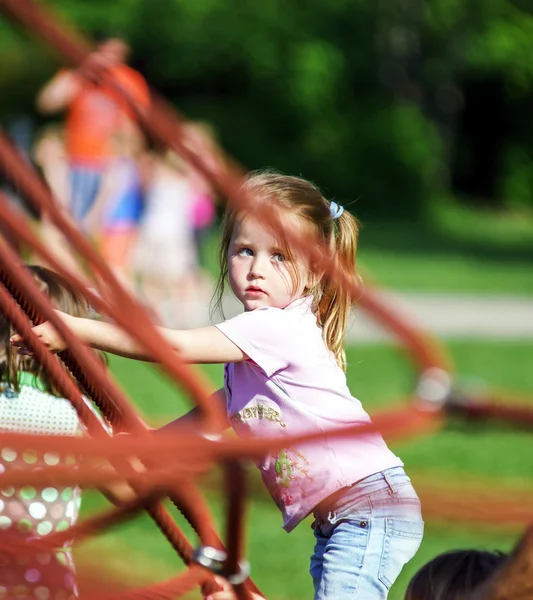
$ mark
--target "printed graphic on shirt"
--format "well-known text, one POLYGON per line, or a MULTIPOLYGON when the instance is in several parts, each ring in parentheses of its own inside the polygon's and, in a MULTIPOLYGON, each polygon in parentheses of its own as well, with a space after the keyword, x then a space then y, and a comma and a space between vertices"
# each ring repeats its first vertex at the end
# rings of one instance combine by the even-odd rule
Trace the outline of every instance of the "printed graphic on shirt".
POLYGON ((232 414, 230 417, 232 424, 236 426, 246 424, 253 426, 249 421, 256 420, 266 420, 277 423, 285 429, 286 425, 282 420, 280 411, 259 401, 256 401, 242 410, 232 414))
POLYGON ((271 460, 266 463, 271 469, 273 464, 274 474, 263 471, 263 478, 274 500, 279 507, 288 506, 305 498, 309 492, 310 488, 314 488, 315 478, 310 474, 309 470, 310 462, 301 452, 294 448, 286 448, 270 456, 271 460))

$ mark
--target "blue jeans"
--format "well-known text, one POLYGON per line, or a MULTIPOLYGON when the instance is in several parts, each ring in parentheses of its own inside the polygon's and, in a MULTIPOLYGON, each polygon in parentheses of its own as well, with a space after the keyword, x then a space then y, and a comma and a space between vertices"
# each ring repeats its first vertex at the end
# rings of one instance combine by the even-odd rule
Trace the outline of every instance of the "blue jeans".
POLYGON ((310 572, 313 579, 316 600, 379 600, 386 599, 390 588, 398 576, 402 568, 416 553, 422 540, 424 526, 419 499, 402 467, 394 467, 366 478, 334 495, 332 499, 320 504, 314 511, 315 521, 313 525, 316 543, 311 559, 310 572))
POLYGON ((100 189, 103 177, 103 170, 101 169, 71 165, 69 175, 70 189, 70 209, 71 215, 77 224, 81 225, 83 220, 90 210, 97 196, 100 189))

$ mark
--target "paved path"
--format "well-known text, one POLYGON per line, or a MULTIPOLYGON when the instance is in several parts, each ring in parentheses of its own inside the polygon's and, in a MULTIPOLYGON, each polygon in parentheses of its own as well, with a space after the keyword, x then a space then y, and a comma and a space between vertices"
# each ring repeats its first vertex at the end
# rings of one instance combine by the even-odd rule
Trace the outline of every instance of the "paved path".
MULTIPOLYGON (((382 295, 399 314, 403 314, 415 324, 440 338, 533 339, 533 298, 529 297, 449 294, 409 293, 397 293, 387 292, 382 295)), ((357 310, 347 336, 347 341, 367 342, 392 339, 390 335, 373 322, 362 310, 357 310)), ((232 298, 228 297, 224 303, 226 316, 230 317, 240 312, 238 303, 232 298)))
MULTIPOLYGON (((404 315, 415 324, 439 337, 452 338, 533 339, 533 298, 524 297, 460 295, 454 294, 425 294, 419 293, 399 294, 387 292, 385 298, 391 301, 397 312, 404 315)), ((358 311, 348 338, 363 340, 384 339, 391 337, 374 324, 362 311, 358 311)))

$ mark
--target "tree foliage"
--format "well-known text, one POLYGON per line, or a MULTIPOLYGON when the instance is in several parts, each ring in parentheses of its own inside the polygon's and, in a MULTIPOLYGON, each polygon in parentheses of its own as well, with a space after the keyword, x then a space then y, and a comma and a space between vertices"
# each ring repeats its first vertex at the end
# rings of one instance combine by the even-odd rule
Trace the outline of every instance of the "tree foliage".
MULTIPOLYGON (((300 0, 240 0, 234 3, 221 0, 90 0, 49 0, 55 10, 89 34, 104 30, 124 35, 134 48, 133 62, 154 85, 190 117, 212 122, 223 145, 248 167, 272 166, 316 180, 330 196, 348 204, 355 201, 358 214, 417 219, 431 197, 467 179, 480 155, 463 125, 471 89, 483 80, 498 81, 503 90, 504 111, 512 112, 512 124, 499 141, 496 184, 489 192, 498 201, 533 204, 531 193, 532 134, 529 109, 533 88, 533 17, 527 0, 320 0, 311 3, 300 0)), ((0 109, 5 113, 19 107, 30 109, 35 91, 57 67, 59 62, 32 40, 2 23, 0 27, 0 84, 7 92, 0 101, 0 109)), ((491 115, 487 109, 487 127, 491 128, 491 115)))

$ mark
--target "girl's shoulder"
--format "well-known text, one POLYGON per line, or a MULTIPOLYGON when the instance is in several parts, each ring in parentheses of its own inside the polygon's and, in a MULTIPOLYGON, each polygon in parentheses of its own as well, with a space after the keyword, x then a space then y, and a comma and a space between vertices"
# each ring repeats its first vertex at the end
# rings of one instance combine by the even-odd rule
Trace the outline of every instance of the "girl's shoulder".
POLYGON ((18 390, 8 383, 0 383, 0 430, 18 432, 41 434, 70 435, 77 435, 82 432, 83 428, 76 410, 68 399, 49 393, 40 384, 35 385, 35 381, 19 381, 18 390))
POLYGON ((17 381, 16 385, 12 382, 8 380, 0 381, 0 398, 6 398, 10 399, 23 397, 26 398, 30 396, 36 398, 64 399, 53 393, 45 379, 31 372, 25 371, 21 371, 17 373, 17 381))
POLYGON ((261 307, 249 312, 242 313, 216 326, 257 365, 270 377, 275 373, 293 367, 300 369, 305 365, 308 358, 317 356, 324 352, 324 345, 320 329, 317 325, 316 318, 312 312, 304 307, 300 310, 298 305, 290 306, 290 310, 273 307, 261 307))
POLYGON ((229 319, 219 326, 240 327, 251 336, 256 336, 278 338, 293 334, 296 331, 305 329, 312 323, 312 319, 303 319, 301 314, 285 309, 274 307, 264 306, 238 315, 229 319))

